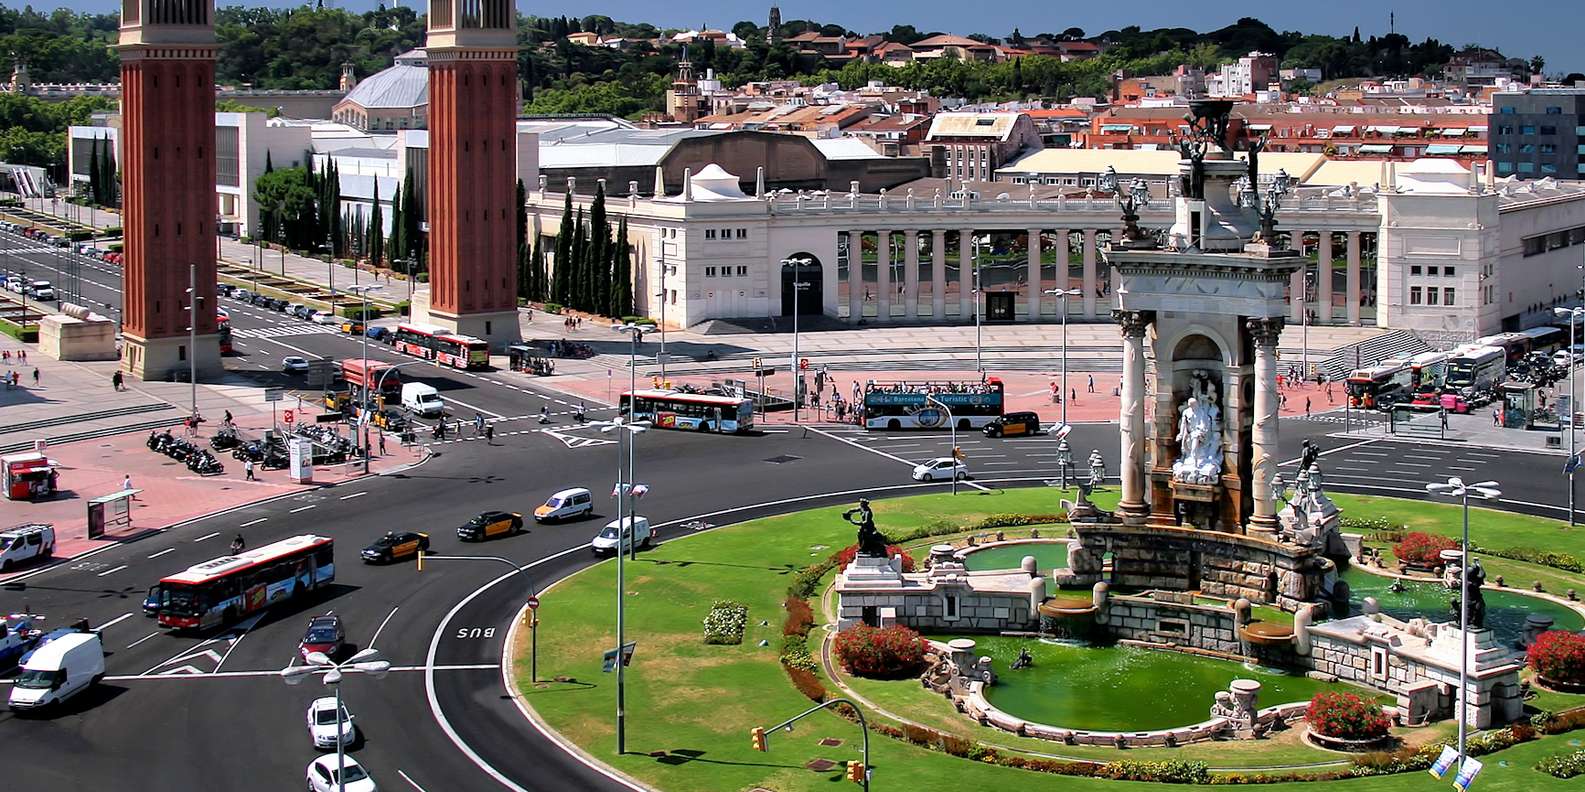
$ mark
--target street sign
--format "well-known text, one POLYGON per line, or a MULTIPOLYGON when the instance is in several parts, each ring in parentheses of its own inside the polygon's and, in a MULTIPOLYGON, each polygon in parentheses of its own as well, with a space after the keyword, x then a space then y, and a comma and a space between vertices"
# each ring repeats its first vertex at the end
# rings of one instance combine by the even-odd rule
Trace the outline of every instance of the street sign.
POLYGON ((294 411, 289 410, 283 415, 283 421, 288 424, 291 424, 295 422, 294 411))
POLYGON ((275 402, 282 401, 284 397, 284 389, 280 388, 267 388, 264 392, 264 402, 275 402))
POLYGON ((751 365, 753 369, 757 371, 762 368, 762 360, 758 355, 752 358, 751 365))
POLYGON ((1066 424, 1062 424, 1051 433, 1057 440, 1065 439, 1071 431, 1071 425, 1066 424))
POLYGON ((799 358, 798 365, 800 370, 807 370, 810 366, 810 362, 808 358, 799 358))
POLYGON ((1567 460, 1563 470, 1566 475, 1573 475, 1577 470, 1581 463, 1581 454, 1572 454, 1567 460))
POLYGON ((527 600, 527 606, 532 610, 537 610, 540 603, 538 596, 530 596, 527 600))
MULTIPOLYGON (((602 672, 609 673, 615 669, 618 653, 618 649, 606 650, 603 655, 602 672)), ((621 661, 623 667, 629 667, 636 647, 636 642, 631 642, 621 646, 621 661)))

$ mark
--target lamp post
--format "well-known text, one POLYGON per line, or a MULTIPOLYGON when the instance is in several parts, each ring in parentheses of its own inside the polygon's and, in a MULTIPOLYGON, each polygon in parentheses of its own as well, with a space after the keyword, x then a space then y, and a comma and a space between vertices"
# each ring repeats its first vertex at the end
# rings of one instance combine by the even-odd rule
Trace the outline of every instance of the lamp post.
POLYGON ((1469 642, 1468 625, 1468 598, 1463 585, 1470 563, 1469 522, 1469 500, 1471 495, 1487 501, 1501 496, 1497 481, 1486 481, 1473 484, 1465 484, 1460 477, 1450 477, 1445 484, 1439 483, 1426 484, 1426 490, 1431 494, 1455 498, 1461 501, 1463 514, 1459 580, 1460 584, 1460 678, 1458 702, 1458 736, 1459 768, 1462 772, 1466 756, 1466 725, 1469 642))
MULTIPOLYGON (((197 304, 199 298, 196 292, 196 264, 190 262, 189 269, 189 286, 186 292, 188 296, 187 310, 189 314, 189 342, 187 351, 191 396, 191 417, 196 418, 198 414, 196 402, 196 325, 198 321, 197 304)), ((193 427, 196 431, 196 422, 193 427)))
POLYGON ((956 465, 959 460, 959 451, 956 439, 956 421, 950 409, 947 405, 926 392, 924 395, 927 402, 933 403, 940 407, 946 414, 950 432, 951 457, 954 461, 952 476, 952 485, 951 494, 956 495, 958 486, 958 478, 956 465))
POLYGON ((618 524, 616 550, 616 644, 618 655, 615 666, 617 694, 616 715, 617 750, 619 755, 625 753, 625 683, 622 650, 625 644, 624 627, 624 557, 634 544, 632 535, 634 528, 634 448, 637 435, 648 428, 648 423, 635 421, 636 400, 633 396, 636 386, 636 366, 637 346, 648 326, 628 323, 612 325, 612 329, 630 335, 630 385, 626 415, 609 422, 602 428, 602 432, 621 431, 627 442, 627 464, 625 476, 622 464, 622 445, 618 443, 618 482, 617 486, 618 524))
MULTIPOLYGON (((1057 288, 1045 290, 1044 294, 1055 295, 1059 298, 1059 307, 1061 314, 1062 337, 1061 380, 1059 397, 1061 420, 1063 426, 1067 425, 1068 388, 1067 367, 1068 338, 1067 331, 1068 322, 1067 301, 1069 297, 1082 296, 1082 290, 1057 288)), ((1067 485, 1068 470, 1071 466, 1071 451, 1065 434, 1060 438, 1057 451, 1059 460, 1061 487, 1065 489, 1067 485)))
POLYGON ((982 330, 981 309, 982 295, 980 273, 978 263, 980 243, 974 239, 970 245, 971 257, 969 262, 973 279, 973 287, 971 291, 973 298, 976 346, 976 368, 979 373, 984 374, 984 368, 982 360, 982 330))
POLYGON ((792 284, 793 292, 793 341, 790 368, 793 384, 794 421, 799 424, 802 396, 802 373, 799 367, 799 293, 810 284, 803 281, 799 269, 802 265, 809 263, 810 259, 803 257, 790 257, 781 261, 783 267, 792 266, 794 275, 792 284))
MULTIPOLYGON (((369 388, 367 383, 368 371, 367 342, 368 338, 366 325, 361 336, 361 349, 363 380, 363 389, 360 412, 364 415, 361 428, 363 453, 363 472, 367 475, 370 471, 370 446, 368 432, 367 404, 370 398, 369 388)), ((361 286, 356 285, 349 290, 358 295, 361 300, 360 312, 358 321, 360 325, 367 323, 368 292, 381 289, 376 285, 361 286)), ((379 380, 383 381, 383 371, 379 380)))
POLYGON ((1579 409, 1576 403, 1575 371, 1576 363, 1574 357, 1576 329, 1585 315, 1585 308, 1575 307, 1573 308, 1554 308, 1555 315, 1569 318, 1568 379, 1569 404, 1567 416, 1560 416, 1560 427, 1566 419, 1568 430, 1570 463, 1565 466, 1568 490, 1568 524, 1571 529, 1575 524, 1575 502, 1574 469, 1577 464, 1577 443, 1575 422, 1574 417, 1579 409))
POLYGON ((665 257, 665 240, 663 235, 657 248, 659 252, 659 291, 655 295, 660 301, 659 333, 660 337, 660 347, 657 357, 663 382, 667 380, 666 367, 666 318, 667 292, 665 284, 668 267, 665 257))
POLYGON ((357 673, 366 674, 376 679, 384 678, 391 666, 374 648, 366 648, 339 664, 321 652, 312 652, 307 657, 307 665, 293 665, 283 669, 278 673, 287 685, 298 685, 310 675, 321 674, 323 683, 335 690, 337 761, 337 789, 345 792, 345 741, 342 736, 344 714, 340 684, 347 674, 357 673))

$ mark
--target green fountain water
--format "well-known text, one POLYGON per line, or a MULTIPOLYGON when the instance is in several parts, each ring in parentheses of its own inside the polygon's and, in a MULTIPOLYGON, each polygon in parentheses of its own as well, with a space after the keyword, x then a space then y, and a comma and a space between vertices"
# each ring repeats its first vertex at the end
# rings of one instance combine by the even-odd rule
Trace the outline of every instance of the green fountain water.
POLYGON ((1027 556, 1035 556, 1038 571, 1043 575, 1049 574, 1051 570, 1067 566, 1068 542, 1064 540, 1022 542, 971 551, 965 557, 965 566, 970 571, 1009 569, 1014 570, 1019 569, 1023 558, 1027 556))
POLYGON ((1318 692, 1331 689, 1358 689, 1264 669, 1250 669, 1239 663, 1170 652, 1122 646, 1092 647, 1049 643, 1026 637, 974 636, 977 654, 992 657, 999 682, 987 690, 987 698, 999 708, 1019 718, 1062 727, 1110 731, 1134 731, 1185 726, 1206 720, 1215 695, 1236 678, 1256 679, 1263 685, 1259 701, 1261 707, 1308 699, 1318 692), (1032 669, 1008 671, 1020 648, 1028 648, 1036 662, 1032 669))
MULTIPOLYGON (((1391 592, 1392 579, 1350 567, 1340 576, 1350 587, 1350 609, 1352 614, 1360 614, 1363 600, 1367 596, 1376 598, 1384 613, 1398 619, 1424 617, 1434 621, 1452 621, 1455 615, 1450 606, 1452 592, 1439 583, 1405 581, 1403 592, 1391 592)), ((1511 645, 1523 636, 1526 616, 1533 612, 1553 617, 1555 629, 1575 631, 1585 628, 1585 617, 1565 606, 1546 600, 1496 588, 1488 584, 1483 590, 1487 610, 1486 624, 1504 644, 1511 645)))

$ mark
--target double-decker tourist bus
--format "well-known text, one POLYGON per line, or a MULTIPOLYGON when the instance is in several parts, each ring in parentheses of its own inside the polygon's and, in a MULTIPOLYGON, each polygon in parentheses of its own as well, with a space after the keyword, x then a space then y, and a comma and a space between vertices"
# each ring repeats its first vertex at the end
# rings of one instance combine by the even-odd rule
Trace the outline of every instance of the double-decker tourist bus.
POLYGON ((474 337, 456 334, 441 327, 414 323, 398 325, 394 335, 394 345, 397 350, 426 360, 434 360, 443 365, 461 369, 483 369, 489 366, 489 342, 474 337))
POLYGON ((333 539, 315 535, 299 535, 246 551, 200 563, 162 579, 151 594, 158 605, 158 621, 163 626, 179 629, 201 630, 230 623, 262 610, 272 604, 290 599, 321 587, 334 579, 333 539))
POLYGON ((1459 349, 1448 362, 1444 385, 1445 391, 1467 395, 1477 390, 1494 390, 1506 377, 1507 352, 1504 348, 1492 346, 1470 346, 1459 349))
POLYGON ((1004 387, 1000 378, 990 377, 983 381, 962 381, 870 382, 864 392, 863 401, 865 426, 869 429, 895 430, 908 428, 937 429, 949 428, 948 415, 958 429, 977 429, 1002 416, 1004 411, 1004 387))
POLYGON ((662 428, 724 433, 742 433, 752 429, 754 421, 753 401, 749 399, 723 395, 688 393, 674 390, 654 389, 642 389, 621 394, 620 406, 624 414, 632 414, 633 420, 650 421, 656 428, 662 428))
POLYGON ((1385 361, 1380 365, 1355 370, 1347 377, 1346 384, 1349 405, 1356 408, 1371 409, 1379 406, 1385 401, 1389 404, 1401 396, 1408 394, 1411 383, 1411 369, 1406 361, 1385 361))

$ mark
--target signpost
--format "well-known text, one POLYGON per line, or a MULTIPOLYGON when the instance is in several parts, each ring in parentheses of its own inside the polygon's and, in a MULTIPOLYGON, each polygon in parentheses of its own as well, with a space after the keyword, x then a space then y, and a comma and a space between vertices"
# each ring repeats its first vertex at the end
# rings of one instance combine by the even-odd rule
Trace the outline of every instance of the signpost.
POLYGON ((267 388, 264 392, 264 401, 271 403, 272 409, 272 428, 276 422, 276 408, 275 403, 283 400, 284 394, 284 389, 278 388, 267 388))
POLYGON ((539 598, 535 595, 530 595, 527 599, 526 604, 529 610, 529 625, 531 637, 531 684, 537 684, 537 630, 539 619, 537 615, 537 610, 540 604, 539 598))
MULTIPOLYGON (((612 649, 603 653, 602 672, 609 673, 615 669, 618 655, 618 649, 612 649)), ((623 645, 620 650, 622 667, 629 667, 636 647, 636 642, 630 642, 623 645)))

